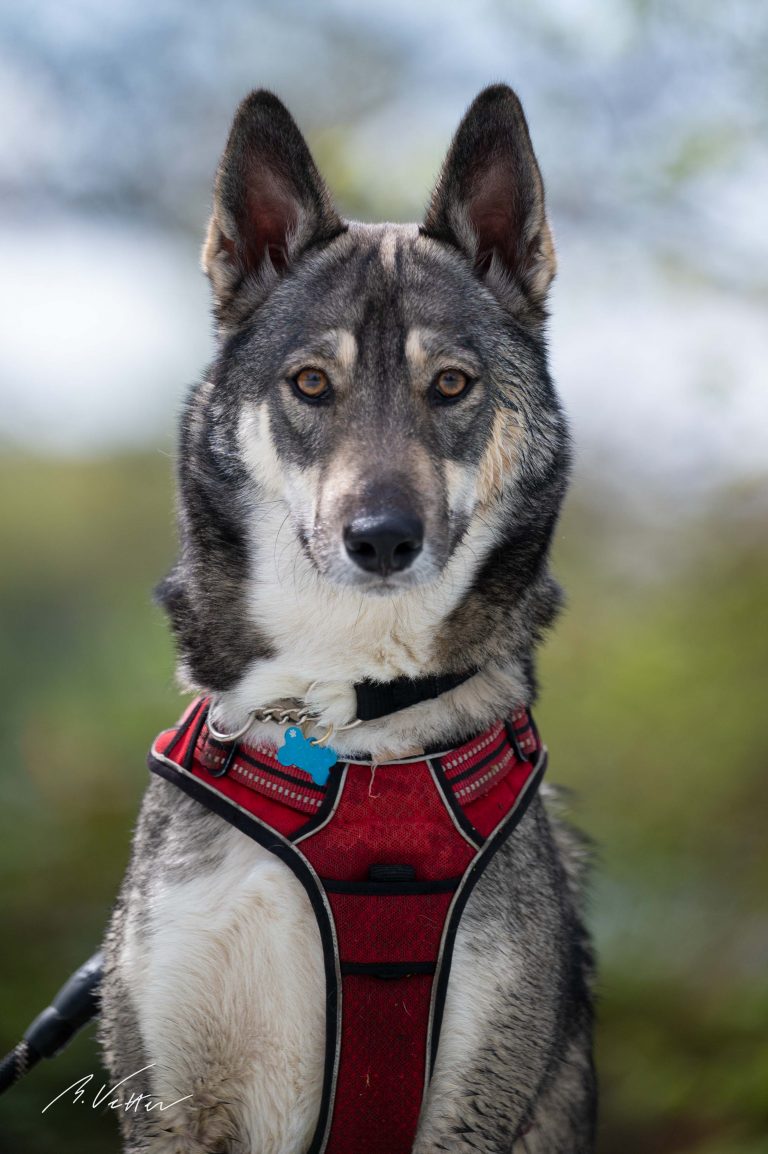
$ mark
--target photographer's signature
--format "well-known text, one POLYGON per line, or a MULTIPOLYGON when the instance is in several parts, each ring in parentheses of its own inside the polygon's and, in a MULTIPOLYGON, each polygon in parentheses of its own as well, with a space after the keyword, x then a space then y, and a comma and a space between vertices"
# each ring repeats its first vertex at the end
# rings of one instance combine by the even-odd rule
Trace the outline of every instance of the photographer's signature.
MULTIPOLYGON (((191 1093, 166 1104, 155 1095, 141 1092, 132 1092, 126 1097, 128 1090, 118 1093, 121 1088, 134 1077, 153 1067, 157 1063, 151 1063, 127 1076, 113 1086, 102 1085, 96 1092, 91 1103, 92 1110, 103 1105, 111 1109, 122 1109, 126 1112, 143 1110, 148 1113, 154 1110, 164 1111, 192 1097, 191 1093)), ((41 1112, 43 1113, 65 1096, 72 1094, 72 1103, 79 1102, 84 1105, 89 1099, 86 1095, 86 1089, 94 1078, 94 1074, 87 1074, 73 1083, 48 1103, 41 1112)))

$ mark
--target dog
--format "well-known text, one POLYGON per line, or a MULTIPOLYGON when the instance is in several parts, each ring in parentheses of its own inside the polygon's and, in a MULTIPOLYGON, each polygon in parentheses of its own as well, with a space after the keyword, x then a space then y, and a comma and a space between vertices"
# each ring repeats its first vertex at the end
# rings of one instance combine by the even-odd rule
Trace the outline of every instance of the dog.
MULTIPOLYGON (((511 88, 498 84, 479 93, 456 131, 422 225, 365 224, 341 220, 295 121, 274 94, 256 90, 238 108, 217 174, 202 262, 211 286, 218 348, 209 371, 191 391, 182 415, 178 468, 179 559, 157 591, 176 638, 181 685, 205 696, 218 749, 276 750, 287 737, 331 746, 339 763, 359 757, 373 806, 390 763, 406 767, 434 750, 451 751, 536 699, 535 650, 561 606, 561 593, 548 568, 548 552, 569 476, 570 435, 546 365, 546 296, 557 266, 542 185, 522 106, 511 88), (356 687, 428 684, 433 691, 356 725, 356 687)), ((142 804, 130 865, 106 935, 100 1030, 107 1068, 155 1107, 120 1112, 126 1154, 299 1154, 326 1149, 329 1134, 317 1135, 324 1090, 328 1002, 319 919, 303 886, 267 837, 262 845, 163 776, 154 776, 142 804)), ((594 1149, 593 956, 582 917, 587 849, 560 816, 556 795, 545 787, 534 795, 472 889, 457 927, 437 1051, 411 1137, 361 1131, 349 1148, 436 1154, 587 1154, 594 1149)))

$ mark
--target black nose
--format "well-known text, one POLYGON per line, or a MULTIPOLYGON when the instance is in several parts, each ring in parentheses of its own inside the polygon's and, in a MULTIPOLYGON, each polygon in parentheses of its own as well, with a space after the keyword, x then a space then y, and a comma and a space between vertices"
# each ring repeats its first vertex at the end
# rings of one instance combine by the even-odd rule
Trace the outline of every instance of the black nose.
POLYGON ((423 523, 415 514, 402 512, 389 512, 381 514, 358 516, 344 530, 344 544, 351 559, 366 572, 377 572, 383 575, 404 570, 409 567, 421 551, 423 542, 423 523))

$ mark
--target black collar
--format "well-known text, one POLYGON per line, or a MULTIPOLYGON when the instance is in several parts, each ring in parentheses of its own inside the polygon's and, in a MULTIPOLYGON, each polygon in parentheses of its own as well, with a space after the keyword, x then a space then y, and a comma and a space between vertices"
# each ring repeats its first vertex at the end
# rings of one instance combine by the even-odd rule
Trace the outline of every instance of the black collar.
POLYGON ((417 678, 402 677, 386 682, 363 681, 354 685, 357 704, 356 717, 362 721, 372 721, 428 700, 433 699, 459 686, 478 673, 480 669, 476 667, 459 674, 428 675, 417 678))

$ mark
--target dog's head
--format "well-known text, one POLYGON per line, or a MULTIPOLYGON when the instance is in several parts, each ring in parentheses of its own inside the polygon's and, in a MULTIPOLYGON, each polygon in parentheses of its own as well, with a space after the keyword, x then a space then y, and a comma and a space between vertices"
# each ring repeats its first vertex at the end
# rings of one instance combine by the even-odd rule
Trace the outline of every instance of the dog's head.
MULTIPOLYGON (((181 465, 184 559, 163 593, 178 626, 202 609, 191 605, 189 573, 212 565, 220 585, 208 587, 207 603, 239 587, 247 565, 248 520, 280 507, 319 579, 335 587, 392 597, 439 581, 457 550, 471 546, 473 527, 484 525, 499 548, 511 531, 538 557, 560 500, 568 446, 564 424, 547 372, 542 327, 555 261, 541 178, 520 103, 509 87, 497 86, 480 93, 457 130, 422 226, 364 225, 341 220, 298 128, 284 107, 271 93, 253 92, 238 109, 218 173, 203 261, 213 289, 219 348, 208 379, 194 391, 187 408, 181 465)), ((478 571, 488 560, 486 546, 474 555, 478 571)))

